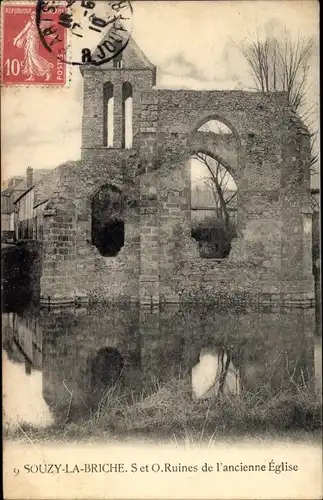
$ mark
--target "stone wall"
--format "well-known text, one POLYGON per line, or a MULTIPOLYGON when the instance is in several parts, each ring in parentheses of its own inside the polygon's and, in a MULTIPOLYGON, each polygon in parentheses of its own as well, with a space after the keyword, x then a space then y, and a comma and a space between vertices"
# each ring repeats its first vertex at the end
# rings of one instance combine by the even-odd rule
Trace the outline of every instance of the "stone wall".
POLYGON ((149 303, 188 301, 240 300, 284 302, 291 304, 310 306, 314 299, 311 250, 309 196, 309 135, 291 108, 284 93, 267 95, 237 91, 214 91, 162 90, 152 89, 153 70, 124 70, 120 71, 84 69, 84 99, 82 160, 59 170, 44 221, 44 257, 41 292, 44 299, 49 296, 58 302, 78 298, 98 300, 128 300, 149 303), (228 259, 219 261, 200 258, 197 244, 191 237, 190 184, 190 157, 199 150, 214 157, 226 155, 238 189, 237 214, 238 234, 228 259), (102 257, 91 243, 91 198, 105 183, 121 189, 125 202, 125 245, 116 257, 102 257), (134 140, 132 149, 122 149, 122 118, 121 87, 126 80, 133 85, 133 118, 134 140), (108 81, 114 85, 114 148, 103 147, 103 84, 108 81), (233 131, 228 145, 198 131, 201 125, 211 119, 221 120, 233 131))
MULTIPOLYGON (((186 300, 211 300, 218 296, 248 293, 257 296, 265 294, 273 295, 273 299, 292 301, 295 293, 295 300, 310 302, 313 296, 312 274, 304 264, 304 260, 308 259, 309 241, 303 242, 302 210, 306 209, 307 197, 309 193, 304 158, 307 154, 308 138, 301 124, 290 110, 284 95, 268 96, 252 93, 232 92, 158 91, 158 186, 160 233, 160 293, 167 301, 168 297, 177 295, 186 300), (238 188, 238 235, 228 259, 218 262, 199 258, 196 244, 190 240, 190 202, 189 198, 190 184, 189 172, 190 144, 194 143, 194 150, 198 149, 195 131, 207 119, 220 119, 230 127, 236 139, 237 169, 231 168, 238 188), (210 109, 217 111, 210 115, 210 109), (289 226, 292 217, 293 223, 289 226)), ((205 153, 205 140, 201 146, 205 153)))
POLYGON ((108 169, 106 165, 106 158, 98 152, 88 160, 84 160, 61 172, 60 180, 50 201, 50 208, 44 218, 44 257, 43 274, 41 280, 41 293, 45 300, 49 295, 53 301, 75 300, 74 298, 91 297, 99 300, 137 297, 139 268, 139 223, 138 208, 135 202, 138 198, 138 181, 135 176, 138 161, 132 150, 127 150, 122 154, 118 151, 110 152, 108 169), (91 242, 91 197, 105 184, 116 186, 121 190, 125 198, 125 245, 116 257, 103 257, 91 242))
POLYGON ((1 233, 6 232, 4 231, 9 232, 10 230, 10 216, 9 214, 1 213, 1 233))
POLYGON ((122 86, 125 81, 131 83, 133 90, 133 125, 134 147, 138 147, 138 136, 140 124, 140 103, 142 90, 151 88, 153 80, 152 72, 143 70, 125 70, 121 72, 117 71, 93 70, 85 69, 83 73, 84 83, 84 101, 83 114, 82 145, 83 151, 88 148, 102 148, 103 142, 104 113, 103 84, 108 81, 113 85, 114 105, 114 139, 113 148, 122 148, 122 86))

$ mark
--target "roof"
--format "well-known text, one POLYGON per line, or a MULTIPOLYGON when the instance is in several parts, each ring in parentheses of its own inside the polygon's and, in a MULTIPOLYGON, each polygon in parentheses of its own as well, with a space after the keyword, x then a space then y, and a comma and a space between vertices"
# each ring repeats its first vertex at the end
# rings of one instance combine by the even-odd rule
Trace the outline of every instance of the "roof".
POLYGON ((38 183, 39 182, 53 170, 51 169, 37 169, 33 170, 33 182, 32 186, 28 187, 27 188, 27 183, 26 179, 25 179, 15 187, 14 192, 13 199, 13 203, 15 203, 34 187, 34 185, 38 183))
MULTIPOLYGON (((16 186, 14 190, 16 192, 18 191, 20 193, 26 191, 27 187, 26 181, 25 179, 23 180, 17 185, 16 186)), ((15 196, 14 197, 15 199, 15 196)))
MULTIPOLYGON (((122 59, 123 63, 122 68, 123 70, 132 69, 148 69, 156 73, 156 66, 153 64, 151 62, 126 29, 123 31, 122 36, 125 42, 125 45, 122 51, 122 59)), ((111 69, 114 67, 113 58, 97 66, 94 66, 94 68, 99 69, 111 69)), ((99 45, 102 45, 105 41, 109 39, 110 33, 114 28, 110 28, 110 30, 106 34, 101 41, 99 45)), ((99 50, 97 46, 92 53, 93 60, 99 60, 98 52, 99 50)))

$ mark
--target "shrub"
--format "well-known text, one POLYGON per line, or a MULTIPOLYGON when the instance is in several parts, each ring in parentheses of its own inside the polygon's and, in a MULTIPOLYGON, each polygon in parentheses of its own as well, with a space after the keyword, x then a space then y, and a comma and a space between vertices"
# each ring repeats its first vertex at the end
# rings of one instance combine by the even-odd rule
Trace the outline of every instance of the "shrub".
POLYGON ((205 258, 225 258, 229 255, 231 248, 231 242, 234 237, 236 237, 236 224, 231 219, 228 227, 223 220, 219 218, 214 218, 208 217, 200 221, 196 221, 192 224, 191 235, 199 244, 201 256, 205 258))

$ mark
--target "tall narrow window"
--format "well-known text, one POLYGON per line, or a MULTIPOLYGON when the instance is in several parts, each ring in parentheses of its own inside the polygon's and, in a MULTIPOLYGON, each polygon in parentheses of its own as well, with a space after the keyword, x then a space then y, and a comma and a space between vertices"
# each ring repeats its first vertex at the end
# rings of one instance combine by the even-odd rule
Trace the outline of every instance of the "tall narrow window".
POLYGON ((114 118, 113 116, 114 112, 113 86, 110 82, 106 82, 104 85, 103 93, 104 91, 104 115, 103 120, 104 118, 103 133, 103 145, 109 147, 113 147, 114 118))
POLYGON ((122 53, 121 51, 118 55, 113 58, 113 67, 116 69, 122 69, 123 65, 122 53))
POLYGON ((122 41, 115 41, 116 50, 116 54, 118 54, 113 57, 113 65, 114 69, 122 69, 123 67, 123 58, 122 45, 122 41))
POLYGON ((127 149, 132 147, 133 139, 133 124, 132 126, 133 118, 133 105, 132 86, 128 81, 123 84, 122 91, 123 115, 123 137, 122 146, 127 149))

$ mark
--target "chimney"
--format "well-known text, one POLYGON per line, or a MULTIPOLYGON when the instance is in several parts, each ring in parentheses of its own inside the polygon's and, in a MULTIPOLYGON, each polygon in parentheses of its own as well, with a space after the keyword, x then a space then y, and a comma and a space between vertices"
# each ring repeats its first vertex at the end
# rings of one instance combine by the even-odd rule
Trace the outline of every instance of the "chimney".
POLYGON ((33 169, 29 166, 26 171, 26 182, 27 188, 28 188, 32 187, 33 183, 33 169))

